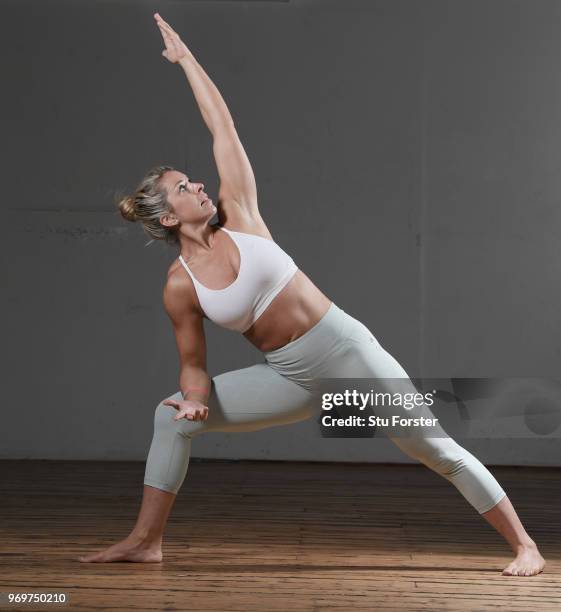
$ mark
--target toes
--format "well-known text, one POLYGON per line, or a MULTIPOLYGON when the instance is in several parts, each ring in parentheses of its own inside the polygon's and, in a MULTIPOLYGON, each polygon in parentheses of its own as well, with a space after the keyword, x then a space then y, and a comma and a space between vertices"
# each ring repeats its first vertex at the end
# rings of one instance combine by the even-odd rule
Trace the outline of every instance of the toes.
POLYGON ((518 565, 516 560, 515 560, 510 564, 502 571, 502 575, 515 576, 524 576, 529 577, 540 573, 543 569, 541 562, 532 566, 524 564, 522 565, 518 565))

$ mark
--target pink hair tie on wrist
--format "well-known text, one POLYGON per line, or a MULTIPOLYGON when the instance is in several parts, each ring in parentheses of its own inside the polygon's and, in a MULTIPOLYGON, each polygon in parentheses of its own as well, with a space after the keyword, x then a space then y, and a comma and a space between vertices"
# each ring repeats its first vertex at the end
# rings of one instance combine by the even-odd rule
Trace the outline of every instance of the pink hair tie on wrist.
POLYGON ((204 388, 193 387, 186 390, 184 394, 183 392, 182 394, 184 398, 186 394, 193 390, 200 390, 206 392, 206 390, 208 389, 204 388))

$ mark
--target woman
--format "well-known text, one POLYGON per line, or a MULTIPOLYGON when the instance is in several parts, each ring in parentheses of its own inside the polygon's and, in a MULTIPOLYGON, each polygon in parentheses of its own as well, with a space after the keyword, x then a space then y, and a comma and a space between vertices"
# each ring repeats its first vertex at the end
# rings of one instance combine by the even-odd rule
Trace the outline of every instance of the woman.
MULTIPOLYGON (((135 527, 127 538, 103 551, 78 558, 83 562, 107 562, 114 561, 161 562, 164 525, 187 471, 192 436, 205 431, 249 431, 298 421, 311 417, 314 382, 322 378, 387 378, 384 390, 395 391, 398 383, 416 391, 401 365, 384 350, 368 329, 325 296, 274 241, 258 210, 255 177, 222 96, 175 31, 156 13, 154 17, 165 42, 164 58, 182 66, 213 139, 213 150, 220 178, 218 209, 204 191, 204 185, 168 166, 155 167, 144 179, 134 196, 120 201, 120 210, 127 220, 141 220, 148 235, 180 246, 180 258, 171 264, 163 295, 166 310, 173 324, 181 363, 179 391, 156 407, 153 438, 147 460, 142 504, 135 527), (205 316, 220 325, 240 332, 264 354, 265 362, 210 378, 206 370, 206 353, 203 320, 205 316), (219 227, 208 224, 218 211, 219 227)), ((389 436, 403 451, 453 483, 472 506, 505 538, 517 556, 502 572, 506 575, 533 575, 542 571, 546 562, 523 527, 504 491, 488 470, 476 458, 450 438, 441 427, 411 427, 406 436, 389 436)), ((432 416, 426 404, 408 411, 401 410, 403 417, 432 416)), ((392 405, 390 413, 400 412, 392 405)))

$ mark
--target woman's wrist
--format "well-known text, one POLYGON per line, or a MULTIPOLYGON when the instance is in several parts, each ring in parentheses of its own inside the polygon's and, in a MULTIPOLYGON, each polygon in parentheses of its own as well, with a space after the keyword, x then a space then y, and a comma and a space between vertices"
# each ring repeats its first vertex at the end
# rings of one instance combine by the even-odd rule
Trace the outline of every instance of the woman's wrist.
POLYGON ((192 400, 199 401, 203 403, 205 402, 208 395, 208 391, 206 388, 198 387, 190 387, 181 393, 184 400, 192 400), (191 392, 196 397, 191 397, 187 398, 187 397, 191 392))
POLYGON ((187 49, 186 55, 179 59, 177 63, 185 70, 188 66, 192 66, 195 62, 196 64, 196 60, 193 54, 187 49))

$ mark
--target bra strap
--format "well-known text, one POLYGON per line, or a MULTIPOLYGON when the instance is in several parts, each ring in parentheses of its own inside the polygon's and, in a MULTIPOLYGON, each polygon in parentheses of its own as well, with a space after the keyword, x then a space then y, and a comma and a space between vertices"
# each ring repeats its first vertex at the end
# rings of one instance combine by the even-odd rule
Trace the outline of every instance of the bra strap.
POLYGON ((188 266, 184 260, 181 254, 180 253, 179 258, 180 262, 185 269, 186 270, 193 281, 193 282, 198 284, 198 282, 190 270, 188 266))

